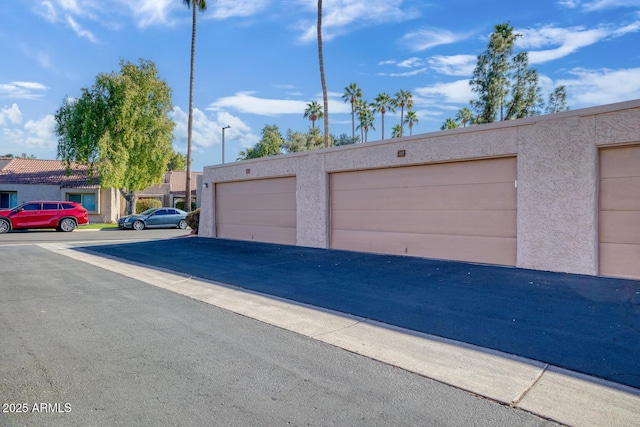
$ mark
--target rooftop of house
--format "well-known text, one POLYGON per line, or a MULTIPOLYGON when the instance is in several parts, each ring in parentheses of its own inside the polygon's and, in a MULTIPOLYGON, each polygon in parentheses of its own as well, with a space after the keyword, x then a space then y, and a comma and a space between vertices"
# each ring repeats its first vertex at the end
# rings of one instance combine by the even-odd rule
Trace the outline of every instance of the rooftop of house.
POLYGON ((51 185, 57 185, 68 188, 94 188, 99 186, 97 176, 94 180, 87 176, 87 167, 73 163, 71 165, 71 169, 68 174, 65 165, 62 161, 58 160, 24 159, 25 158, 0 158, 0 184, 7 184, 51 185))

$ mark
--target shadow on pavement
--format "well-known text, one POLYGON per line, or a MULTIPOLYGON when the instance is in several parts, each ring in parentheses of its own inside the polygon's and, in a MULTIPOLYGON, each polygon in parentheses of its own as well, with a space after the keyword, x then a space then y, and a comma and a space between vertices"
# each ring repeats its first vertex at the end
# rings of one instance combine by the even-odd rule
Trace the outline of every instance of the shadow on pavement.
POLYGON ((529 358, 640 389, 640 281, 567 274, 437 260, 207 238, 177 238, 168 240, 111 245, 83 246, 85 250, 172 270, 316 306, 351 314, 405 328, 529 358))

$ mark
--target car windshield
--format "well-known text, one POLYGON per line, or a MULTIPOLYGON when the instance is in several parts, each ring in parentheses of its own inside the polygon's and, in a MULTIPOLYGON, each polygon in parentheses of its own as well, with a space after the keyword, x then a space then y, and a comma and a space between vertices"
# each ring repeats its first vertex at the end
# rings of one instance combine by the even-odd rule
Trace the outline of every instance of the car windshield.
POLYGON ((141 213, 140 215, 149 215, 153 213, 158 209, 156 208, 153 208, 146 210, 141 213))

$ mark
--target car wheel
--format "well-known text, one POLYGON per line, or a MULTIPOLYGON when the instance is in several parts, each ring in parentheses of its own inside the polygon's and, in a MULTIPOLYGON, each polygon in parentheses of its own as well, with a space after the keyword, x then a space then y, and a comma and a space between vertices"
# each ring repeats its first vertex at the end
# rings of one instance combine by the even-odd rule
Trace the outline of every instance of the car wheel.
POLYGON ((76 223, 73 219, 69 218, 66 218, 62 219, 59 225, 59 229, 63 231, 64 232, 69 232, 73 231, 76 227, 76 223))
POLYGON ((136 220, 132 225, 133 229, 139 231, 144 229, 145 228, 145 224, 141 221, 140 220, 136 220))
POLYGON ((185 229, 187 228, 187 224, 185 220, 183 219, 184 220, 180 220, 180 222, 178 224, 178 228, 181 229, 185 229))
POLYGON ((10 226, 10 222, 5 219, 0 219, 0 235, 9 231, 11 227, 10 226))

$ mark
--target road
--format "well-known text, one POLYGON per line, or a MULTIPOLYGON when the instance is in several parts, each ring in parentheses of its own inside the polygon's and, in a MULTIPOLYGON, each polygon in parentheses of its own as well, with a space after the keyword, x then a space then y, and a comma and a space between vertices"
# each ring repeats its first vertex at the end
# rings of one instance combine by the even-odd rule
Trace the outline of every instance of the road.
POLYGON ((184 232, 165 230, 138 232, 11 233, 0 237, 3 272, 0 281, 0 425, 60 426, 121 425, 155 426, 250 425, 274 426, 289 425, 348 425, 537 426, 554 424, 526 412, 510 408, 408 372, 224 310, 49 251, 34 243, 38 242, 137 239, 181 236, 184 232))

